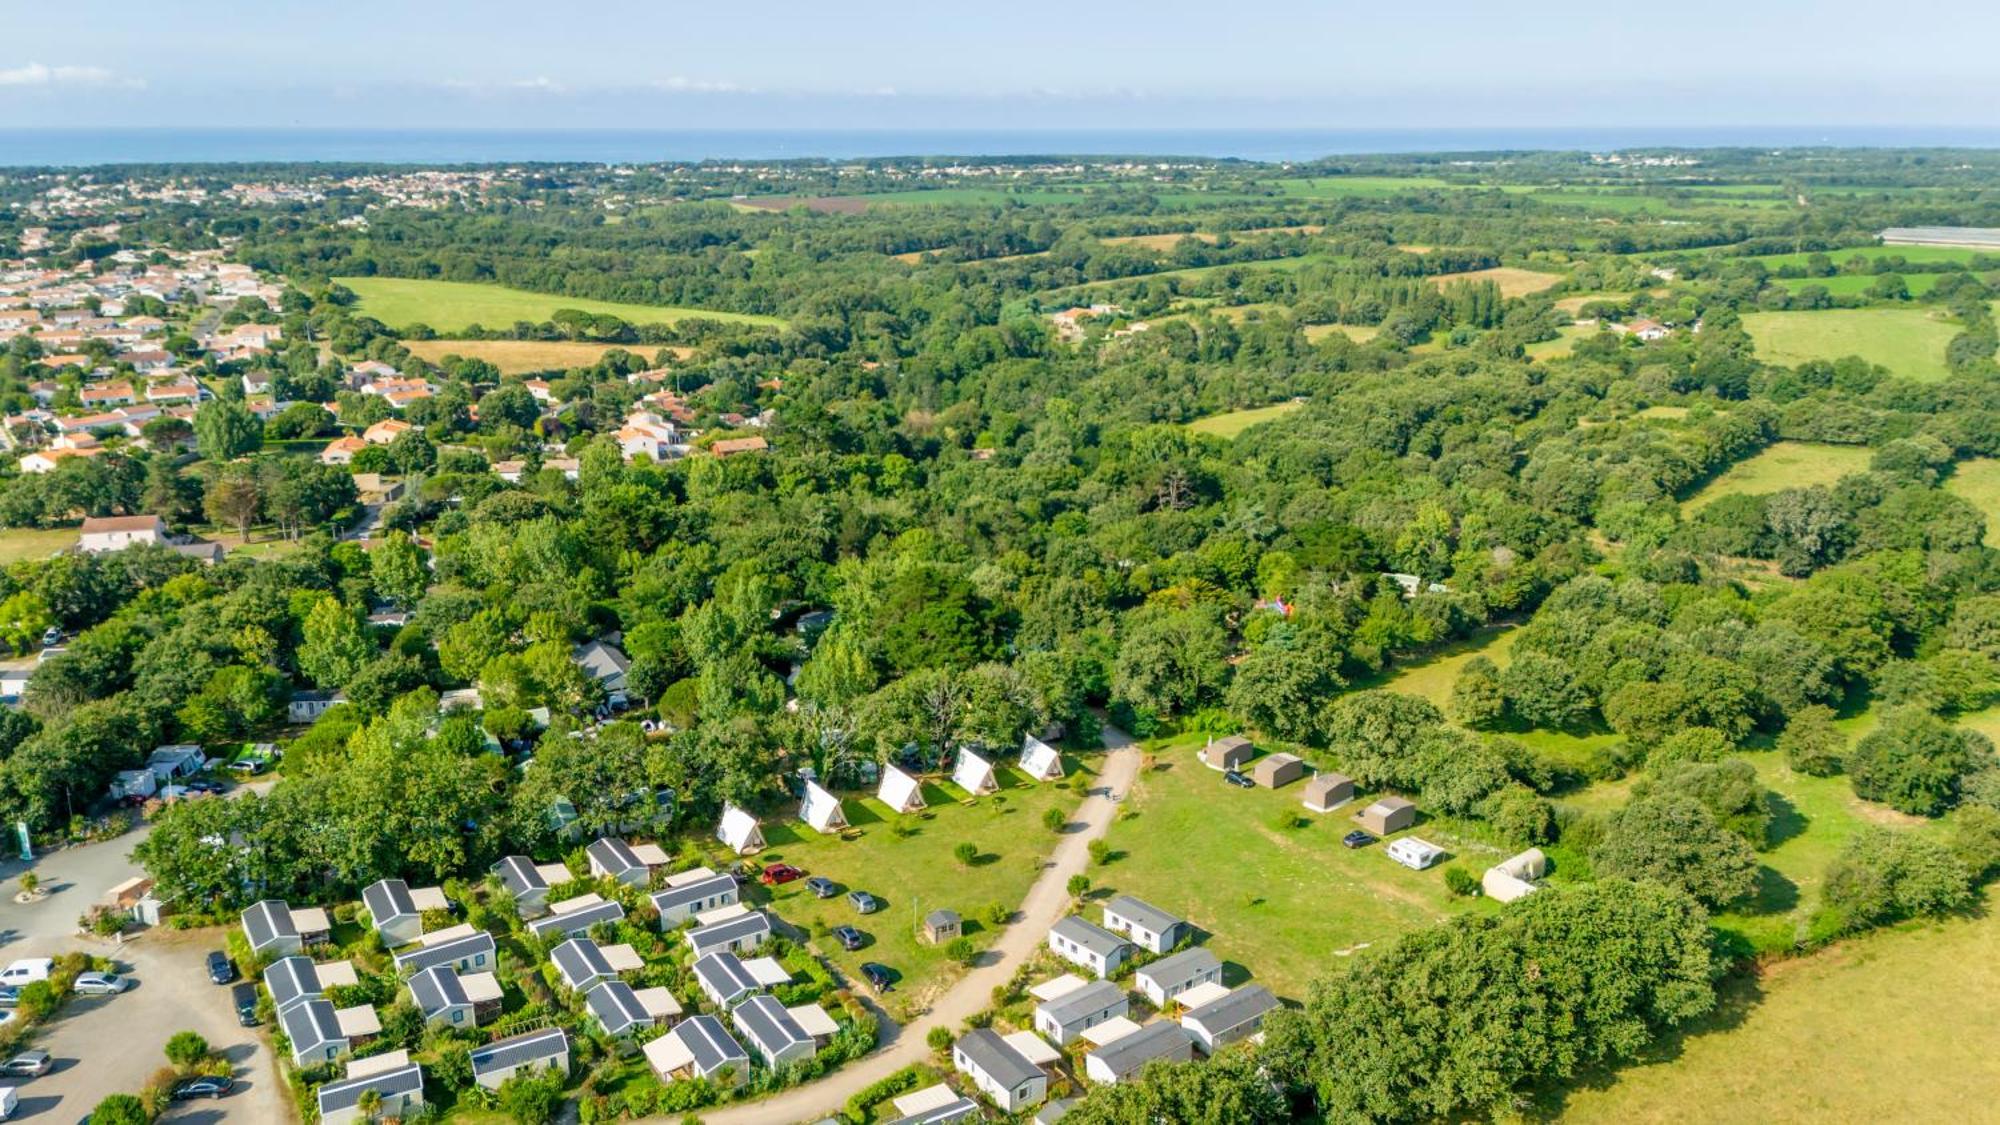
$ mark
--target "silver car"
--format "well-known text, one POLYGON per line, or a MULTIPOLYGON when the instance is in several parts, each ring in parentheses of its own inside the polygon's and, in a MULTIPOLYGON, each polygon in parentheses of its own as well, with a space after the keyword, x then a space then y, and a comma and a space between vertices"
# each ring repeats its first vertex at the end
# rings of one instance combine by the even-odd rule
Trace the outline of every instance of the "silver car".
POLYGON ((79 995, 113 995, 129 989, 133 982, 129 977, 123 977, 113 973, 91 972, 78 975, 73 984, 73 990, 79 995))

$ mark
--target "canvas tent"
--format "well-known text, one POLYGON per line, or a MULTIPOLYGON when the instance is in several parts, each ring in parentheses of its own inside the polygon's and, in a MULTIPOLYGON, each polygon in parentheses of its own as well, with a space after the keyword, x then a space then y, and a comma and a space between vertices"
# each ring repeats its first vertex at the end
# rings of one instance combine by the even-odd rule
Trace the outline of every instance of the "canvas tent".
POLYGON ((892 765, 886 765, 877 798, 895 812, 906 813, 917 811, 926 807, 917 778, 892 765))
POLYGON ((761 831, 755 818, 732 804, 726 803, 717 833, 718 839, 738 855, 747 855, 762 849, 765 845, 761 831))
POLYGON ((1032 735, 1025 735, 1019 762, 1020 768, 1031 777, 1040 781, 1053 781, 1065 775, 1059 751, 1032 735))
POLYGON ((1547 873, 1547 860, 1540 848, 1531 848, 1485 870, 1482 880, 1482 891, 1490 898, 1502 903, 1511 902, 1528 895, 1538 889, 1534 881, 1547 873))
POLYGON ((805 790, 805 796, 800 809, 800 818, 820 833, 836 833, 845 829, 848 825, 840 800, 814 781, 807 780, 805 790))
POLYGON ((953 782, 967 792, 976 796, 996 792, 998 788, 992 765, 979 755, 968 749, 961 749, 953 773, 953 782))

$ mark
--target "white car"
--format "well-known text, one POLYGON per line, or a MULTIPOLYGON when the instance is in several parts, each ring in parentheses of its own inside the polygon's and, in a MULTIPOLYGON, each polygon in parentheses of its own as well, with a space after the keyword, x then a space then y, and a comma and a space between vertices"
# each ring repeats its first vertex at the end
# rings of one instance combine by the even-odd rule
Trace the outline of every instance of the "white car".
POLYGON ((4 970, 0 970, 0 985, 17 987, 37 981, 47 980, 53 971, 54 965, 53 958, 29 958, 15 961, 4 970))
POLYGON ((80 995, 111 995, 127 990, 132 984, 131 978, 111 973, 90 972, 79 975, 73 983, 73 990, 80 995))

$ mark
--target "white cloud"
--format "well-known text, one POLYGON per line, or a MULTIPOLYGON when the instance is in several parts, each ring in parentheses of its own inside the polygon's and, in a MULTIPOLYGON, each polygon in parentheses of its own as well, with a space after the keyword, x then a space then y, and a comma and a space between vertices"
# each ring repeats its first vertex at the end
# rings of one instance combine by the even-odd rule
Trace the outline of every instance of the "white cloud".
POLYGON ((0 69, 0 87, 84 86, 137 88, 145 84, 137 79, 122 79, 107 69, 95 66, 65 65, 50 66, 39 62, 32 62, 18 67, 0 69))
POLYGON ((538 76, 533 78, 515 81, 508 84, 510 89, 525 91, 549 93, 563 93, 566 88, 560 83, 545 76, 538 76))
POLYGON ((673 92, 711 93, 754 93, 757 92, 728 82, 697 79, 681 76, 674 76, 667 78, 654 80, 646 84, 655 89, 673 92))

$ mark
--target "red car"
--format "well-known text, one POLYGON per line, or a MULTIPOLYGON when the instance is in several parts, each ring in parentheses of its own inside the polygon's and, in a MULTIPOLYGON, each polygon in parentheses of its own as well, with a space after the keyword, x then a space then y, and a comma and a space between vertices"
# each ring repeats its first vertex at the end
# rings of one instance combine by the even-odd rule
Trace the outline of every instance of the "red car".
POLYGON ((802 870, 794 866, 782 863, 775 863, 764 867, 759 880, 765 885, 778 885, 799 879, 805 874, 802 870))

